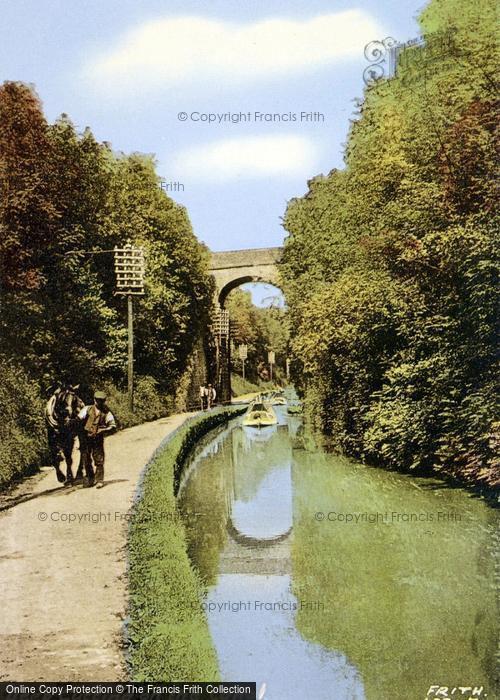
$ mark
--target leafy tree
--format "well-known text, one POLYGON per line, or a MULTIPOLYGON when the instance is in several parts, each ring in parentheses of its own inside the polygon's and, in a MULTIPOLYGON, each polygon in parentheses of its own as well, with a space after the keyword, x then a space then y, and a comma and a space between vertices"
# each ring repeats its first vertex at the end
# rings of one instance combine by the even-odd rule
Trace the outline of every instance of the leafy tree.
MULTIPOLYGON (((118 159, 112 181, 108 230, 123 244, 127 239, 145 247, 146 257, 146 295, 136 303, 137 370, 155 377, 164 389, 173 390, 180 375, 184 370, 189 356, 208 322, 213 294, 212 281, 208 275, 209 251, 198 242, 193 232, 185 209, 171 200, 159 187, 159 179, 155 172, 155 165, 152 157, 134 154, 118 159)), ((124 313, 123 303, 115 306, 124 313)))
POLYGON ((494 6, 491 1, 433 0, 421 15, 425 45, 408 47, 400 57, 397 75, 368 89, 351 129, 345 155, 345 169, 312 179, 306 197, 290 202, 283 222, 289 234, 281 267, 282 282, 290 308, 297 383, 305 395, 309 413, 332 445, 396 469, 440 469, 467 479, 498 483, 499 473, 494 454, 499 424, 494 423, 498 289, 496 188, 498 149, 498 105, 493 96, 495 68, 494 6))
MULTIPOLYGON (((276 357, 276 367, 280 376, 280 367, 284 367, 289 341, 289 334, 286 311, 279 308, 263 308, 257 307, 253 304, 250 292, 235 288, 227 297, 226 304, 230 316, 232 340, 236 346, 243 344, 247 345, 248 355, 245 365, 247 377, 253 381, 268 380, 268 351, 274 350, 276 357)), ((239 372, 241 367, 238 357, 232 356, 233 371, 239 372)))
MULTIPOLYGON (((140 393, 155 410, 140 410, 143 416, 157 415, 158 405, 171 406, 164 394, 174 394, 179 378, 188 369, 190 353, 206 327, 213 296, 212 283, 208 273, 208 252, 195 238, 186 211, 160 190, 154 160, 150 156, 114 154, 107 143, 99 145, 88 128, 80 135, 65 114, 52 125, 46 122, 39 99, 31 86, 7 81, 0 88, 0 243, 2 308, 0 346, 3 362, 14 361, 29 392, 37 384, 42 394, 54 381, 64 379, 81 383, 87 399, 92 386, 107 384, 111 391, 125 384, 127 347, 126 311, 123 299, 115 296, 113 249, 129 240, 144 247, 147 261, 145 296, 136 302, 136 371, 140 393)), ((8 390, 1 396, 3 405, 7 400, 8 390)))
POLYGON ((0 248, 2 264, 2 286, 4 291, 32 289, 37 289, 43 284, 44 278, 40 263, 40 254, 50 240, 57 222, 57 211, 51 198, 50 185, 50 145, 48 135, 48 126, 42 112, 39 98, 27 85, 15 82, 6 82, 0 88, 0 248))

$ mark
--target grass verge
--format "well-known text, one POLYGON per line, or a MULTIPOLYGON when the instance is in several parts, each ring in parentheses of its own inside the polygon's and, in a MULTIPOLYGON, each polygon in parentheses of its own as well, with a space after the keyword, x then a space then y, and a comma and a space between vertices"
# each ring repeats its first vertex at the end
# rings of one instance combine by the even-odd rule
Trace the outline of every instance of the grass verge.
POLYGON ((231 388, 234 396, 244 395, 250 393, 259 391, 259 386, 247 380, 245 380, 240 376, 236 374, 232 373, 231 376, 231 388))
POLYGON ((200 605, 204 589, 200 579, 188 557, 184 525, 177 510, 175 495, 181 473, 187 458, 200 437, 241 413, 243 409, 225 408, 205 414, 200 414, 189 420, 167 438, 157 451, 145 471, 139 500, 134 504, 129 532, 129 620, 127 632, 131 648, 129 659, 131 678, 136 681, 212 681, 219 680, 217 660, 205 616, 200 605))
POLYGON ((245 381, 239 374, 231 373, 231 387, 233 395, 236 396, 244 395, 256 392, 261 392, 273 390, 277 388, 275 382, 265 382, 261 381, 257 384, 251 382, 245 379, 245 381))

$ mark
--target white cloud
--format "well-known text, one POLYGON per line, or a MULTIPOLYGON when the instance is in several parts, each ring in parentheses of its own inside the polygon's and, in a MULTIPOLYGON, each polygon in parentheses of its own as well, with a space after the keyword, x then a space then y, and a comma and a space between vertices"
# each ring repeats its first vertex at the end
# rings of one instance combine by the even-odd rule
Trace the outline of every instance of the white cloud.
POLYGON ((250 179, 273 176, 289 177, 297 176, 309 176, 317 164, 318 150, 315 144, 308 138, 294 135, 272 135, 222 139, 206 145, 191 147, 179 152, 173 161, 170 169, 177 177, 187 180, 202 180, 206 182, 222 182, 237 179, 250 179))
POLYGON ((250 24, 229 22, 196 16, 173 17, 154 20, 133 29, 118 40, 115 46, 87 62, 84 68, 84 75, 98 86, 107 88, 146 87, 170 86, 192 82, 197 83, 216 78, 220 81, 249 81, 271 76, 310 71, 348 57, 361 56, 365 43, 384 35, 382 29, 368 13, 358 9, 320 15, 307 20, 297 20, 277 17, 250 24))

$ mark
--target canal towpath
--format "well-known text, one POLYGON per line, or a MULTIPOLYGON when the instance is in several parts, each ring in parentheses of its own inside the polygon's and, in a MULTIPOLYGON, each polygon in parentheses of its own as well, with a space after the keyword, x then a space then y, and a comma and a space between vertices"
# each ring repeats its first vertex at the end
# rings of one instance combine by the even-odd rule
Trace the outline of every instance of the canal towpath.
POLYGON ((2 593, 2 620, 0 624, 0 680, 37 681, 68 680, 118 681, 126 677, 122 645, 123 623, 127 609, 126 549, 128 516, 143 468, 163 439, 183 424, 190 414, 182 413, 120 431, 106 439, 105 487, 100 490, 78 486, 68 488, 58 483, 53 467, 47 467, 4 494, 0 500, 0 589, 2 593))

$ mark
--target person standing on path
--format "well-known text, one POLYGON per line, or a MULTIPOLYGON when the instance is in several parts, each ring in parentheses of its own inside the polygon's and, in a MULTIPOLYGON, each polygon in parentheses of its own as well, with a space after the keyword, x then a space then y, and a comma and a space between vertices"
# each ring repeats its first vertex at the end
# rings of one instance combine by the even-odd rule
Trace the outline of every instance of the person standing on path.
POLYGON ((96 485, 96 488, 101 488, 104 484, 104 463, 105 459, 104 446, 104 437, 115 431, 117 426, 113 415, 106 404, 106 394, 102 391, 95 391, 94 396, 94 404, 86 406, 78 413, 78 418, 83 422, 82 449, 82 460, 85 466, 86 480, 86 485, 90 487, 96 485))
POLYGON ((200 386, 199 391, 200 403, 200 407, 202 411, 207 407, 207 403, 208 391, 204 384, 200 386))
POLYGON ((207 406, 210 410, 215 404, 216 396, 216 391, 212 384, 208 384, 208 397, 207 406))

